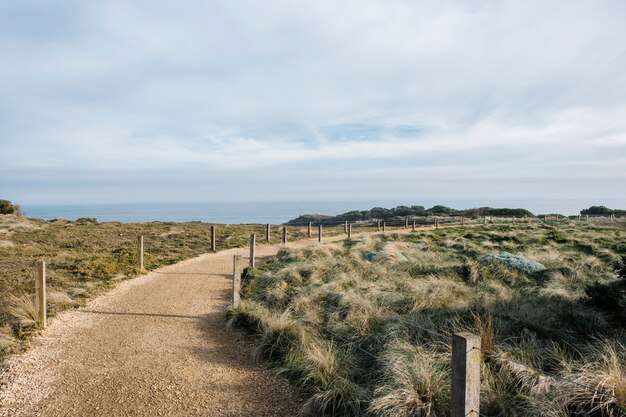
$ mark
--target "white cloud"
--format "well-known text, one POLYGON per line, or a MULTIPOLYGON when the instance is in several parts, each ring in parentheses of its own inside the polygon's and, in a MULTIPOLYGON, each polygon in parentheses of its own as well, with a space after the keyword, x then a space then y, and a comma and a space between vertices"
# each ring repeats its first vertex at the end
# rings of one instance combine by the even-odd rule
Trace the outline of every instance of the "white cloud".
POLYGON ((489 2, 377 0, 332 2, 248 1, 186 2, 184 6, 143 1, 65 2, 62 6, 37 2, 0 3, 0 166, 10 171, 45 169, 48 176, 65 169, 89 173, 101 170, 116 172, 226 172, 233 177, 258 169, 255 179, 269 178, 266 170, 278 167, 292 170, 284 182, 310 181, 323 165, 345 179, 352 170, 365 178, 398 170, 415 177, 437 172, 433 182, 447 174, 482 179, 503 168, 508 179, 624 177, 618 162, 626 159, 626 48, 620 40, 626 38, 625 3, 619 1, 489 2), (397 134, 396 126, 419 126, 414 136, 397 134), (371 126, 375 131, 365 141, 354 126, 371 126), (347 127, 340 140, 330 134, 327 126, 347 127))

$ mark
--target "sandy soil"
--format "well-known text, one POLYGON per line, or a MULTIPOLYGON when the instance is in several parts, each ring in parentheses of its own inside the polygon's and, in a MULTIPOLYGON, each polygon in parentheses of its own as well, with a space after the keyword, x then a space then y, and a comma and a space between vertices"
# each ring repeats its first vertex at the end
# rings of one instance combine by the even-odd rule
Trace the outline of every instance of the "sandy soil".
MULTIPOLYGON (((9 358, 0 379, 3 388, 0 394, 0 416, 295 416, 301 403, 286 382, 271 374, 252 359, 251 347, 242 334, 225 329, 225 310, 229 303, 232 290, 232 261, 234 253, 248 257, 249 249, 234 249, 214 254, 207 254, 122 283, 109 293, 90 302, 86 307, 62 313, 51 320, 47 329, 33 341, 33 347, 26 352, 9 358)), ((270 256, 276 253, 281 245, 258 245, 257 257, 270 256)), ((300 246, 314 243, 310 240, 289 244, 300 246)), ((345 238, 339 237, 324 239, 328 242, 345 238)))

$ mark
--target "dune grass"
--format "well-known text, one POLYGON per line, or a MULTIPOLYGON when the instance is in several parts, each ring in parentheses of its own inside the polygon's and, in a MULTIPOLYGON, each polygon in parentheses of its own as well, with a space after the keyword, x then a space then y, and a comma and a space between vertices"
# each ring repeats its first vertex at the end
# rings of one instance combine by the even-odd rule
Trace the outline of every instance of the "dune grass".
POLYGON ((603 300, 590 297, 588 287, 609 288, 619 280, 614 267, 626 253, 625 223, 563 222, 556 224, 538 222, 420 231, 409 235, 359 236, 350 241, 295 250, 283 250, 262 269, 247 270, 242 286, 242 304, 229 310, 229 324, 253 333, 260 357, 299 386, 307 398, 302 415, 371 416, 447 416, 450 408, 450 383, 451 334, 463 330, 481 335, 484 359, 481 392, 481 415, 492 416, 626 416, 626 324, 618 312, 597 307, 603 300), (503 253, 510 254, 483 258, 500 262, 480 262, 481 257, 503 253))

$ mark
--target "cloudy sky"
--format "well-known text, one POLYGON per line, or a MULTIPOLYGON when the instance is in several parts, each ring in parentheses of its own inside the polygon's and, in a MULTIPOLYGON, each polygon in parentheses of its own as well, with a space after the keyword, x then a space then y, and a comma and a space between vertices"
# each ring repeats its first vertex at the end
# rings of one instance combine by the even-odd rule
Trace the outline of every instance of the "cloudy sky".
POLYGON ((600 200, 626 195, 626 1, 351 0, 333 1, 134 1, 0 0, 0 197, 24 203, 131 202, 331 199, 432 199, 573 198, 583 196, 600 200))

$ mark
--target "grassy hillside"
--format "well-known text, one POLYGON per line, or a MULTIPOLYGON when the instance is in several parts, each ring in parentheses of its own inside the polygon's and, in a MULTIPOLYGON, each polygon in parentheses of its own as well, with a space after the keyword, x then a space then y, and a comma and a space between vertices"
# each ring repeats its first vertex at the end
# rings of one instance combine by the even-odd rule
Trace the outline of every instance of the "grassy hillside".
POLYGON ((230 324, 254 334, 259 356, 288 377, 303 390, 308 399, 302 411, 305 415, 378 416, 447 416, 450 410, 450 386, 451 334, 458 331, 469 331, 481 335, 484 361, 482 369, 481 416, 626 416, 626 277, 619 278, 615 271, 626 252, 625 223, 565 222, 555 224, 536 222, 423 231, 406 235, 388 234, 353 239, 339 244, 284 251, 261 270, 250 270, 243 280, 241 305, 229 311, 230 324))
MULTIPOLYGON (((210 224, 197 222, 179 223, 163 223, 159 222, 127 224, 117 223, 96 223, 87 219, 82 221, 48 221, 29 219, 15 215, 0 215, 0 354, 18 349, 25 338, 36 331, 34 320, 34 266, 37 259, 47 260, 48 305, 51 316, 60 310, 81 305, 86 299, 111 287, 115 282, 138 275, 136 256, 137 236, 145 235, 145 266, 148 270, 189 258, 210 251, 210 224)), ((265 225, 217 225, 217 250, 248 245, 250 233, 256 232, 260 243, 265 235, 265 225)), ((289 228, 289 240, 305 237, 306 229, 289 228)), ((279 241, 279 230, 275 225, 272 238, 275 243, 279 241)), ((337 231, 328 230, 329 235, 337 231)))

